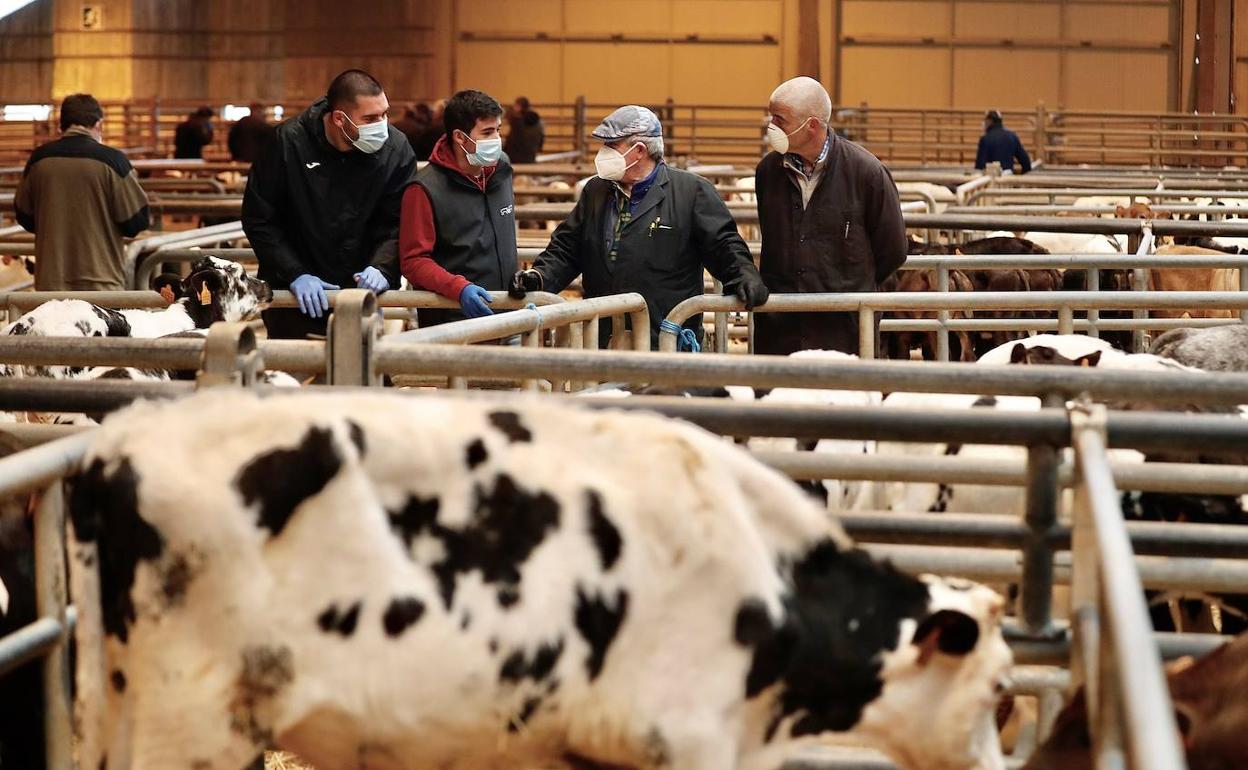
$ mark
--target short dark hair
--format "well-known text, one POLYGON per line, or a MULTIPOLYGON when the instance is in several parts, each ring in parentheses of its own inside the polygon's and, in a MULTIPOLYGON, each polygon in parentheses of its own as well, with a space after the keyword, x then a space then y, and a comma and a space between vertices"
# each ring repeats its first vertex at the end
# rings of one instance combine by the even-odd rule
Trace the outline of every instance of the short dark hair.
POLYGON ((208 118, 213 117, 215 113, 211 107, 207 106, 198 107, 194 113, 195 117, 208 118))
POLYGON ((524 96, 519 96, 514 102, 519 105, 522 111, 526 112, 530 110, 531 106, 530 100, 524 96))
POLYGON ((376 96, 382 94, 384 90, 379 81, 364 71, 356 69, 350 69, 339 74, 330 84, 326 97, 331 109, 340 109, 345 106, 354 106, 359 96, 376 96))
POLYGON ((478 120, 502 116, 503 111, 499 103, 489 95, 477 90, 463 90, 454 94, 445 106, 443 117, 445 134, 449 137, 457 129, 467 134, 474 128, 478 120))
POLYGON ((68 96, 64 99, 61 105, 59 120, 61 131, 65 130, 72 126, 93 127, 103 119, 103 111, 98 101, 91 94, 79 93, 68 96))

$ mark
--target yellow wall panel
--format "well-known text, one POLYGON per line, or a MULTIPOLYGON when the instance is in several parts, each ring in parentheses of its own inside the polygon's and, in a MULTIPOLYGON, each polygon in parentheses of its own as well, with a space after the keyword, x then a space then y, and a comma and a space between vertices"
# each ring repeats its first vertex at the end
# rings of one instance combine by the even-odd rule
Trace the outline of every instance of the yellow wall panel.
POLYGON ((1065 66, 1063 88, 1064 106, 1069 109, 1163 111, 1167 108, 1168 57, 1164 54, 1082 51, 1070 51, 1065 66))
POLYGON ((676 45, 673 52, 672 97, 677 103, 739 106, 756 106, 764 110, 769 95, 782 80, 779 46, 737 45, 676 45))
POLYGON ((555 42, 493 43, 459 42, 458 49, 455 89, 471 88, 485 91, 506 104, 517 95, 525 95, 535 102, 555 102, 560 100, 560 74, 562 70, 561 44, 555 42), (523 62, 523 66, 509 66, 518 62, 523 62))
POLYGON ((873 47, 848 47, 843 50, 842 103, 854 105, 864 101, 879 107, 947 107, 950 102, 950 56, 945 48, 916 49, 873 47))
MULTIPOLYGON (((570 101, 583 94, 590 103, 617 106, 629 103, 638 103, 651 105, 664 103, 671 92, 671 46, 664 44, 572 43, 565 46, 563 100, 570 101)), ((590 115, 591 119, 605 117, 605 112, 601 115, 590 115)))
POLYGON ((1093 41, 1102 40, 1125 41, 1147 44, 1159 44, 1169 39, 1169 13, 1167 8, 1154 6, 1130 6, 1107 4, 1071 4, 1067 6, 1065 33, 1068 39, 1093 41))
POLYGON ((950 7, 948 3, 904 0, 844 0, 842 7, 842 34, 846 36, 878 36, 891 37, 922 36, 945 37, 949 35, 951 24, 950 7))
POLYGON ((459 31, 478 32, 557 32, 562 26, 562 0, 455 0, 459 31))
POLYGON ((782 0, 674 0, 672 9, 673 19, 672 32, 679 37, 696 34, 705 35, 728 35, 750 37, 769 35, 777 39, 781 38, 784 10, 782 0))
POLYGON ((565 29, 570 34, 603 34, 668 35, 672 31, 672 0, 565 0, 565 29))
POLYGON ((990 107, 1001 109, 1031 109, 1039 100, 1054 106, 1059 100, 1060 76, 1060 54, 1055 51, 982 49, 969 48, 955 51, 953 107, 975 109, 990 107))
POLYGON ((1060 13, 1058 4, 1025 2, 1002 3, 958 2, 954 27, 957 38, 1032 40, 1057 40, 1060 36, 1060 13))

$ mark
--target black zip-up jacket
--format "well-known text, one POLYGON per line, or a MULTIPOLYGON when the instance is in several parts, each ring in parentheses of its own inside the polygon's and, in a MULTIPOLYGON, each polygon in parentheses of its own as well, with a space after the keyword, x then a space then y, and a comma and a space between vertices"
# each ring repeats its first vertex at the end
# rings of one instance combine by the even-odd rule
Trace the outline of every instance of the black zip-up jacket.
MULTIPOLYGON (((617 192, 612 182, 596 177, 588 181, 572 213, 554 232, 547 247, 532 265, 541 276, 545 292, 561 291, 580 273, 586 298, 626 292, 639 292, 646 300, 651 317, 651 348, 657 348, 660 323, 679 302, 703 294, 703 268, 724 284, 739 280, 744 272, 757 272, 746 243, 742 240, 733 217, 711 183, 698 175, 662 164, 655 180, 621 233, 615 261, 609 259, 617 192)), ((702 336, 701 313, 687 320, 683 326, 702 336)), ((600 324, 600 345, 609 337, 610 324, 600 324)))
MULTIPOLYGON (((807 207, 780 153, 771 152, 758 163, 755 179, 762 241, 759 267, 764 281, 772 293, 872 292, 905 262, 907 254, 905 227, 895 186, 886 167, 865 149, 833 134, 825 168, 807 207)), ((809 313, 762 312, 755 314, 755 353, 785 355, 804 349, 831 349, 854 354, 858 352, 858 314, 841 312, 809 313)))
POLYGON ((415 156, 406 137, 391 126, 386 144, 372 155, 353 149, 344 154, 326 140, 322 118, 329 108, 324 97, 294 119, 278 126, 275 141, 253 166, 243 200, 242 224, 259 262, 259 276, 276 288, 286 288, 297 276, 307 273, 347 289, 355 286, 353 275, 370 265, 379 269, 394 288, 399 281, 397 241, 402 193, 416 169, 415 156))
POLYGON ((989 162, 999 162, 1003 170, 1008 171, 1013 170, 1016 159, 1023 174, 1031 171, 1031 161, 1017 134, 997 123, 982 135, 978 143, 975 168, 983 170, 989 162))

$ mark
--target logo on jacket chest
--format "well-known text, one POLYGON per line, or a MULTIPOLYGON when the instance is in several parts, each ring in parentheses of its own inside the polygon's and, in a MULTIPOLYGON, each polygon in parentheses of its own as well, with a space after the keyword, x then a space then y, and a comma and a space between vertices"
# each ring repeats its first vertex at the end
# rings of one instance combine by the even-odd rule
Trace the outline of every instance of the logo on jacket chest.
POLYGON ((499 209, 500 216, 507 216, 513 214, 514 210, 514 204, 510 204, 506 206, 499 209))

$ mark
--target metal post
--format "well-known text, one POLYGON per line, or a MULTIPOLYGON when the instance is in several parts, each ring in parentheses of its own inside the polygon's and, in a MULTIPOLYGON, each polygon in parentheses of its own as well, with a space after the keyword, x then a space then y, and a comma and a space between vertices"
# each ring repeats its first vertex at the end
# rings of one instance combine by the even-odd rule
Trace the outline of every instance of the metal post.
POLYGON ((64 532, 65 520, 63 486, 58 480, 49 485, 43 493, 36 511, 34 532, 36 559, 36 595, 37 611, 40 618, 51 618, 61 624, 61 641, 49 651, 43 662, 43 682, 45 698, 44 724, 47 767, 57 770, 69 770, 72 766, 71 706, 72 700, 70 681, 69 640, 66 618, 67 594, 64 532))
POLYGON ((1058 310, 1058 328, 1059 334, 1074 334, 1074 329, 1073 310, 1071 306, 1067 305, 1061 305, 1058 310))
MULTIPOLYGON (((949 318, 949 310, 937 310, 937 319, 939 327, 936 333, 936 357, 939 362, 949 362, 949 332, 947 325, 949 318)), ((949 280, 948 267, 942 263, 937 269, 937 292, 949 292, 949 280)))
POLYGON ((336 296, 333 312, 329 319, 327 343, 328 369, 328 383, 334 385, 355 385, 360 386, 376 384, 376 372, 372 365, 372 347, 379 333, 377 318, 377 297, 371 292, 359 289, 340 291, 336 296))
MULTIPOLYGON (((1239 276, 1239 290, 1242 292, 1248 291, 1248 270, 1242 266, 1237 268, 1239 276)), ((1248 308, 1240 309, 1240 315, 1241 321, 1248 322, 1248 308)))
POLYGON ((576 150, 580 152, 583 160, 586 149, 586 119, 587 113, 586 100, 584 95, 578 95, 575 100, 574 113, 574 146, 576 150))
MULTIPOLYGON (((1148 290, 1149 274, 1147 269, 1137 268, 1132 270, 1131 289, 1136 292, 1148 290)), ((1138 329, 1132 332, 1132 353, 1146 352, 1148 344, 1146 330, 1138 329)), ((1150 314, 1148 309, 1136 309, 1131 312, 1134 319, 1148 319, 1150 314)))
POLYGON ((1061 487, 1058 482, 1059 453, 1056 447, 1047 445, 1028 446, 1025 522, 1028 526, 1028 534, 1022 546, 1023 578, 1020 596, 1021 615, 1026 632, 1034 636, 1045 636, 1051 633, 1051 614, 1053 575, 1053 549, 1051 545, 1051 532, 1057 524, 1057 505, 1061 487))
POLYGON ((863 304, 859 308, 859 349, 858 354, 860 359, 868 360, 876 358, 875 343, 874 310, 869 305, 863 304))
POLYGON ((250 387, 256 383, 264 367, 262 355, 258 349, 254 332, 249 324, 240 322, 234 323, 219 322, 211 326, 204 344, 199 373, 196 380, 197 388, 217 386, 239 386, 250 387))
MULTIPOLYGON (((1086 270, 1086 289, 1089 291, 1100 291, 1100 272, 1099 267, 1091 266, 1086 270)), ((1099 331, 1097 327, 1097 322, 1099 319, 1099 310, 1093 309, 1087 309, 1087 318, 1090 326, 1088 334, 1092 337, 1099 337, 1099 331)))

